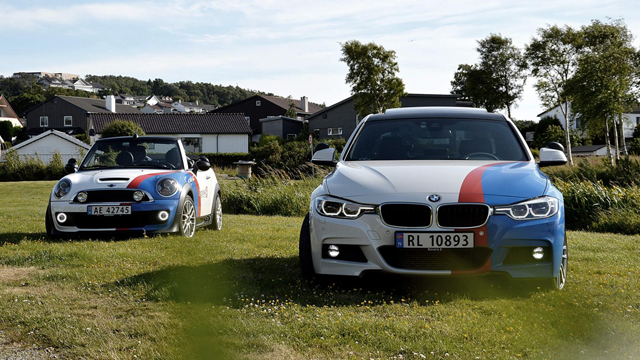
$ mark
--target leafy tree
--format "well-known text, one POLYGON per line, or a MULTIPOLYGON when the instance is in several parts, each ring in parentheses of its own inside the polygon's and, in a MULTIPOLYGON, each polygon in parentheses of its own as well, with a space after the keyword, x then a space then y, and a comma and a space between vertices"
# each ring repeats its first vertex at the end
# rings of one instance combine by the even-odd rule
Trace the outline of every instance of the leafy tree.
POLYGON ((400 99, 405 93, 404 82, 395 74, 400 70, 396 61, 396 53, 392 50, 386 51, 383 46, 373 43, 363 44, 356 40, 352 40, 342 44, 342 56, 340 60, 346 63, 349 69, 346 78, 346 83, 351 85, 351 92, 354 98, 354 106, 357 113, 362 116, 373 112, 380 113, 387 109, 401 106, 400 99))
POLYGON ((296 109, 295 104, 290 95, 287 98, 289 107, 284 116, 291 118, 297 118, 297 113, 296 109))
POLYGON ((103 129, 101 135, 102 138, 106 138, 122 136, 132 136, 136 133, 141 136, 145 135, 145 133, 141 127, 136 123, 132 121, 126 120, 117 119, 112 122, 106 125, 103 129))
POLYGON ((0 121, 0 137, 5 141, 9 141, 9 143, 14 135, 14 127, 12 122, 8 121, 0 121))
MULTIPOLYGON (((614 129, 614 137, 616 141, 616 150, 619 149, 617 131, 622 122, 623 114, 631 109, 630 105, 637 96, 638 68, 639 52, 632 46, 633 37, 622 20, 614 20, 609 23, 603 23, 594 19, 590 25, 582 27, 580 33, 581 37, 579 49, 578 67, 575 74, 568 84, 568 88, 573 97, 572 106, 575 112, 580 114, 581 119, 591 133, 596 134, 604 133, 607 150, 611 163, 615 164, 609 133, 610 129, 614 129)), ((616 157, 619 157, 619 151, 616 151, 616 157)))
POLYGON ((486 38, 478 41, 477 51, 479 55, 479 63, 474 65, 463 64, 459 65, 452 82, 452 93, 459 94, 465 99, 469 99, 477 106, 485 108, 489 111, 506 109, 509 117, 511 117, 511 110, 522 95, 527 76, 525 71, 526 67, 526 61, 520 50, 512 44, 512 40, 497 34, 491 34, 486 38))
POLYGON ((538 79, 535 88, 544 106, 550 108, 558 105, 565 119, 565 141, 569 163, 573 165, 572 154, 571 150, 569 104, 571 100, 570 94, 567 90, 567 84, 575 73, 578 65, 578 48, 580 40, 579 32, 568 26, 561 28, 556 25, 538 29, 538 37, 534 37, 526 47, 525 53, 532 75, 538 79))
POLYGON ((533 147, 539 148, 547 145, 546 139, 544 134, 546 133, 548 128, 552 126, 561 126, 560 121, 555 117, 546 116, 540 120, 535 129, 533 147))

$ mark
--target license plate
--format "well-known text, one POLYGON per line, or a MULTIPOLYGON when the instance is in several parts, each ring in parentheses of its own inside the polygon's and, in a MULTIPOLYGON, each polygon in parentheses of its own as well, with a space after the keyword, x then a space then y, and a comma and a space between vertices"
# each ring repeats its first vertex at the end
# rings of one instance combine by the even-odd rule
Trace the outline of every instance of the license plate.
POLYGON ((88 215, 102 215, 106 216, 113 215, 131 215, 131 206, 87 206, 88 215))
POLYGON ((474 248, 474 232, 423 232, 419 233, 411 232, 396 232, 395 237, 395 244, 397 248, 431 248, 435 249, 450 248, 474 248))

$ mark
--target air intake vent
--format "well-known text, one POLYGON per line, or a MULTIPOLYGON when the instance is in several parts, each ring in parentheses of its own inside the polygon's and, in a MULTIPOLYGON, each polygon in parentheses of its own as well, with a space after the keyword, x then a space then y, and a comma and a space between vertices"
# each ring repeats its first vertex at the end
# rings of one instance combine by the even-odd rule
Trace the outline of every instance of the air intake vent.
POLYGON ((432 213, 431 209, 428 205, 416 204, 384 204, 380 206, 380 211, 383 222, 388 225, 399 227, 427 227, 431 225, 432 217, 432 213))
POLYGON ((472 249, 443 249, 440 251, 431 251, 428 249, 408 249, 396 248, 392 246, 382 246, 377 249, 384 260, 389 266, 400 269, 421 270, 473 270, 478 269, 486 263, 493 250, 485 247, 480 247, 472 249))
POLYGON ((439 227, 456 228, 470 228, 482 226, 486 223, 489 215, 489 207, 484 204, 454 204, 450 205, 444 205, 438 208, 437 219, 439 227))
POLYGON ((127 182, 131 179, 129 178, 101 178, 97 180, 100 182, 127 182))

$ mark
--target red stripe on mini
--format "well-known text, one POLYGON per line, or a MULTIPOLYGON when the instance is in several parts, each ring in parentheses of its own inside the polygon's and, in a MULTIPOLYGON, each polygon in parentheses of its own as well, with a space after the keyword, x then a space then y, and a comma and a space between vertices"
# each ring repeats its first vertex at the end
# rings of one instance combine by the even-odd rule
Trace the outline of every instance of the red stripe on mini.
POLYGON ((142 175, 139 176, 132 180, 127 187, 127 188, 131 188, 135 189, 145 180, 151 177, 159 175, 174 173, 178 171, 172 171, 168 172, 161 172, 142 175))

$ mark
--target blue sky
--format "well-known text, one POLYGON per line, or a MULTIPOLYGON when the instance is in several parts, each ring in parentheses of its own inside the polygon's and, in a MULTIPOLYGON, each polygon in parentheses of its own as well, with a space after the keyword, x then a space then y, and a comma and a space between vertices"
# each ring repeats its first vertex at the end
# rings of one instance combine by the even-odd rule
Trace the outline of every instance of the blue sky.
MULTIPOLYGON (((306 1, 245 0, 183 1, 75 1, 63 0, 1 1, 3 46, 0 52, 0 74, 7 76, 20 71, 44 71, 102 75, 109 74, 133 76, 141 79, 160 78, 170 82, 188 80, 239 86, 296 98, 307 96, 312 101, 330 105, 350 95, 349 88, 344 82, 347 66, 340 61, 340 43, 354 38, 362 42, 373 41, 397 52, 400 72, 409 93, 448 93, 453 74, 460 63, 477 62, 476 41, 492 33, 499 33, 512 38, 516 46, 523 47, 539 28, 551 24, 579 26, 588 24, 592 19, 623 18, 634 35, 640 36, 640 12, 635 1, 540 1, 466 0, 450 1, 412 0, 382 1, 374 0, 353 2, 344 0, 306 1)), ((543 110, 532 86, 536 79, 530 78, 523 99, 512 113, 515 119, 532 119, 543 110)))

